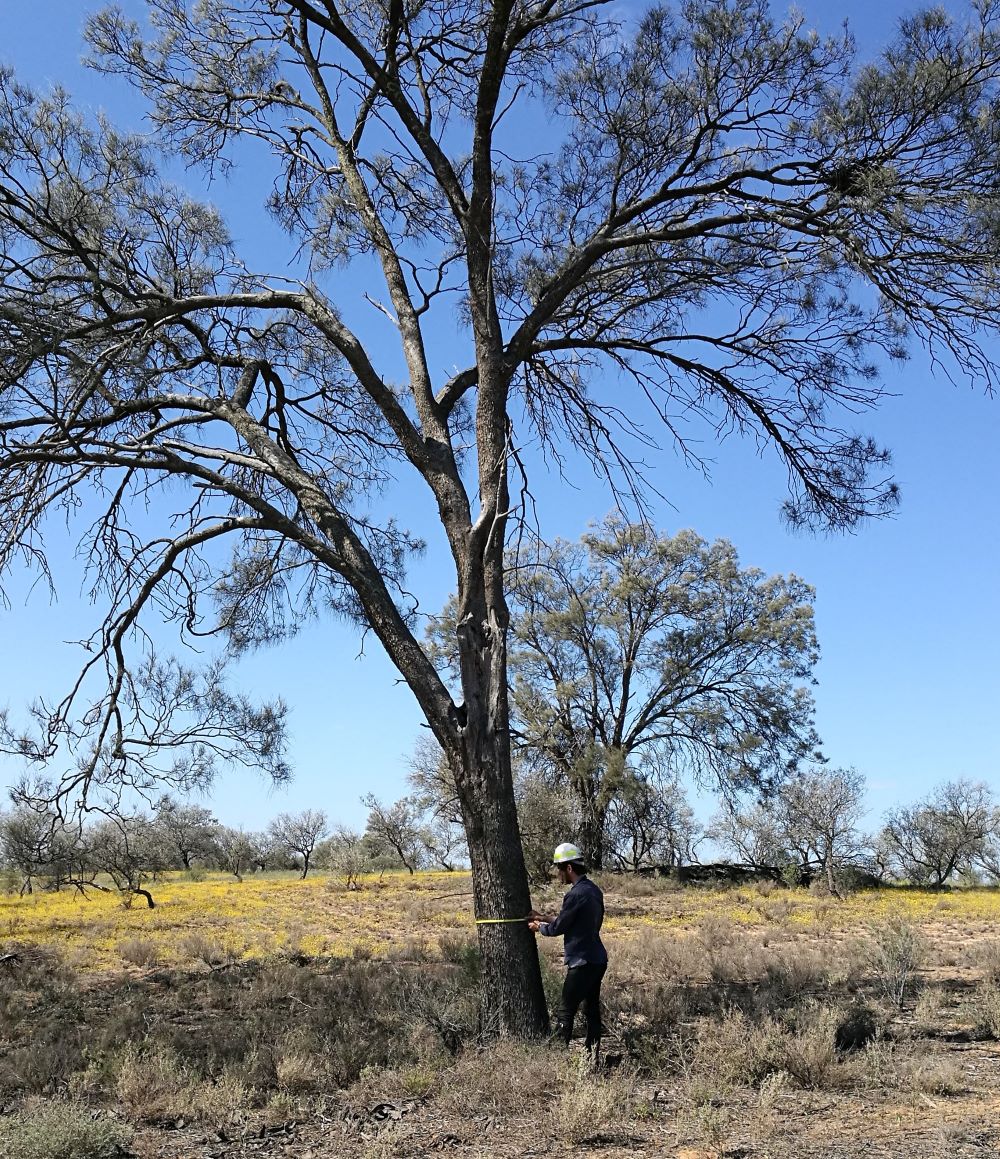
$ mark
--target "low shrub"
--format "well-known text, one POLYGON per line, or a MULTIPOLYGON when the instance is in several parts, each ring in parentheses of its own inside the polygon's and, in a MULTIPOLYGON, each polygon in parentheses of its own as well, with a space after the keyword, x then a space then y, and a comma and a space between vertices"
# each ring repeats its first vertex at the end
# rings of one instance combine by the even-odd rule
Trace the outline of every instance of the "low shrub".
POLYGON ((993 983, 988 983, 978 988, 974 1000, 974 1006, 977 1028, 979 1032, 985 1034, 994 1039, 1000 1039, 1000 987, 993 983))
POLYGON ((888 1003, 901 1010, 915 986, 919 968, 925 955, 924 941, 915 927, 901 917, 893 916, 880 925, 873 927, 866 950, 866 964, 873 974, 877 987, 888 1003))
POLYGON ((581 1144, 613 1134, 614 1126, 628 1116, 635 1101, 636 1091, 634 1072, 622 1067, 602 1075, 586 1073, 586 1058, 582 1054, 579 1058, 580 1072, 574 1081, 564 1083, 553 1105, 551 1119, 557 1135, 566 1143, 581 1144))
POLYGON ((159 945, 151 939, 140 937, 131 937, 120 943, 118 952, 124 961, 141 968, 147 968, 157 965, 159 960, 159 945))
POLYGON ((835 1030, 834 1043, 838 1050, 844 1052, 859 1051, 882 1036, 884 1029, 882 1021, 874 1009, 865 1002, 859 1000, 852 1003, 840 1013, 835 1030))
POLYGON ((127 1128, 117 1121, 106 1116, 97 1116, 85 1105, 67 1100, 51 1100, 27 1107, 0 1120, 0 1159, 111 1159, 124 1154, 131 1136, 127 1128))

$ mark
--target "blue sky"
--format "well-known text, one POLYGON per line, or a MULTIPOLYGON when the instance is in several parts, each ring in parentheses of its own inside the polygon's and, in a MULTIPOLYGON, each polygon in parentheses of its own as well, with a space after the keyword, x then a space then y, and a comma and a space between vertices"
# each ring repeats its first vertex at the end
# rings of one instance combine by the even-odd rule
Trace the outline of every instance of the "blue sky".
MULTIPOLYGON (((964 775, 997 784, 1000 611, 996 598, 998 565, 996 448, 1000 445, 1000 401, 936 378, 919 355, 886 378, 893 397, 859 424, 893 449, 903 500, 897 517, 866 526, 852 536, 814 537, 789 532, 778 519, 785 474, 775 462, 735 439, 708 451, 714 461, 710 484, 667 453, 658 468, 657 483, 672 503, 656 512, 664 530, 692 527, 705 537, 725 536, 736 544, 743 564, 801 575, 817 588, 816 618, 822 653, 816 692, 819 730, 832 763, 855 766, 869 777, 871 824, 894 802, 911 800, 942 780, 964 775)), ((215 786, 211 803, 226 822, 258 827, 277 811, 319 806, 346 823, 363 823, 362 792, 394 797, 404 790, 405 759, 422 727, 416 705, 372 638, 363 648, 354 628, 325 621, 283 647, 243 659, 238 670, 240 685, 263 696, 282 695, 291 706, 293 785, 277 794, 249 772, 224 776, 215 786)), ((53 553, 62 562, 57 604, 26 574, 9 577, 10 610, 0 610, 0 703, 17 712, 36 692, 61 693, 70 683, 79 651, 64 642, 84 636, 92 609, 80 596, 68 540, 53 553)), ((91 107, 106 107, 116 119, 136 126, 142 109, 123 85, 86 73, 79 66, 84 7, 75 0, 43 0, 36 6, 5 4, 1 59, 38 86, 59 80, 91 107)), ((537 473, 533 479, 544 534, 575 537, 610 508, 610 497, 583 471, 579 490, 537 473)), ((433 533, 433 509, 421 496, 405 489, 395 498, 401 519, 416 533, 429 535, 429 553, 412 568, 411 584, 426 611, 436 611, 451 589, 443 544, 433 533)), ((847 18, 862 47, 875 49, 911 5, 839 3, 834 13, 809 0, 799 6, 826 33, 847 18)), ((276 236, 239 202, 237 182, 211 191, 264 263, 276 236)), ((13 779, 17 767, 0 759, 0 784, 13 779)), ((440 349, 441 367, 451 364, 448 348, 440 349)), ((352 308, 363 310, 360 282, 352 308)), ((379 321, 371 321, 369 334, 377 340, 379 321)))

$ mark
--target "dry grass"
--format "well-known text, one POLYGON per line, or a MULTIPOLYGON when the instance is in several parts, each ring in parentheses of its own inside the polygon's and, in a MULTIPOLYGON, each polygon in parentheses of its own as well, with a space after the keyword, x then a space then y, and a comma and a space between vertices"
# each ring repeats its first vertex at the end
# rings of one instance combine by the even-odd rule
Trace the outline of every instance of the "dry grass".
MULTIPOLYGON (((605 880, 612 969, 605 988, 609 1054, 621 1059, 617 1069, 594 1074, 581 1070, 579 1055, 531 1045, 478 1043, 477 953, 467 874, 388 875, 350 893, 324 878, 175 879, 156 886, 157 909, 125 911, 115 899, 44 895, 0 899, 0 930, 16 930, 21 946, 16 970, 0 975, 0 1101, 28 1100, 62 1091, 117 1113, 157 1140, 147 1153, 172 1159, 199 1153, 193 1140, 216 1132, 245 1140, 274 1124, 336 1123, 336 1137, 304 1134, 299 1151, 373 1159, 406 1159, 460 1145, 481 1156, 519 1155, 525 1146, 562 1155, 599 1148, 608 1155, 826 1154, 812 1135, 816 1105, 847 1139, 876 1104, 903 1123, 880 1154, 933 1155, 952 1115, 983 1116, 1000 1098, 985 1081, 1000 1037, 1000 945, 995 936, 1000 897, 995 891, 858 893, 843 901, 774 886, 683 890, 663 881, 605 880), (374 1122, 364 1117, 377 1106, 402 1107, 400 1118, 374 1122), (341 1140, 342 1115, 349 1110, 357 1122, 341 1140), (45 948, 58 941, 68 948, 62 959, 45 948), (953 1044, 979 1039, 967 1057, 953 1044)), ((556 940, 540 942, 550 1003, 563 978, 556 940)), ((562 893, 554 885, 535 893, 538 908, 553 909, 562 893)))

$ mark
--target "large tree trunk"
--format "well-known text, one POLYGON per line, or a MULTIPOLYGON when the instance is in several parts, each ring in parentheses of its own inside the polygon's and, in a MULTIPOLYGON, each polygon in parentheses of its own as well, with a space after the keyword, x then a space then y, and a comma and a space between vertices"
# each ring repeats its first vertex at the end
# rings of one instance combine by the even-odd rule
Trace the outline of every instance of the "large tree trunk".
MULTIPOLYGON (((475 916, 481 919, 524 919, 530 913, 531 903, 515 804, 511 768, 507 690, 505 625, 496 614, 487 616, 480 604, 480 616, 470 612, 461 618, 458 633, 464 695, 456 747, 451 758, 464 820, 472 870, 475 916)), ((535 938, 523 920, 491 921, 477 924, 482 965, 481 1028, 484 1035, 526 1037, 545 1035, 550 1028, 535 938)))
MULTIPOLYGON (((466 822, 473 881, 475 916, 490 919, 527 917, 531 904, 512 792, 508 793, 501 788, 503 753, 490 769, 481 762, 475 772, 482 796, 466 822)), ((535 939, 524 921, 487 922, 477 925, 482 965, 481 1030, 485 1035, 529 1037, 547 1033, 548 1017, 535 939)))

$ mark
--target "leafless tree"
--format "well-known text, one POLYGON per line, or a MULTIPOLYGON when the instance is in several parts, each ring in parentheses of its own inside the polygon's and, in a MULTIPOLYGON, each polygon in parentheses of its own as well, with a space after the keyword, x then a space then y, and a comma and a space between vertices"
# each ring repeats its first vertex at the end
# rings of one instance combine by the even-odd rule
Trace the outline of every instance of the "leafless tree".
POLYGON ((313 853, 317 845, 331 830, 326 813, 321 810, 307 809, 295 814, 281 813, 269 824, 267 832, 275 847, 284 853, 301 859, 301 876, 304 880, 308 874, 313 853))
POLYGON ((831 894, 841 896, 840 882, 843 869, 860 867, 865 859, 864 840, 859 827, 864 811, 865 777, 856 770, 818 767, 806 771, 782 787, 775 803, 782 835, 788 845, 799 851, 803 867, 820 872, 831 894))
POLYGON ((612 802, 608 813, 608 851, 612 862, 617 868, 634 871, 653 865, 674 868, 695 861, 695 850, 702 833, 680 783, 668 777, 630 774, 612 802))
MULTIPOLYGON (((62 509, 97 518, 78 538, 101 613, 85 674, 60 704, 40 705, 35 732, 8 727, 5 747, 65 771, 63 802, 131 781, 187 783, 238 757, 282 775, 283 709, 255 706, 182 668, 142 667, 145 616, 166 613, 189 636, 221 630, 235 650, 281 639, 317 610, 352 614, 379 640, 415 695, 454 773, 470 850, 477 912, 498 917, 527 913, 528 887, 517 828, 509 748, 504 550, 533 446, 566 471, 579 451, 624 500, 646 497, 658 429, 695 459, 695 423, 718 435, 745 432, 783 457, 792 487, 786 513, 795 521, 845 527, 896 502, 884 451, 853 429, 854 415, 879 400, 878 355, 903 356, 911 336, 990 382, 994 370, 979 341, 997 328, 999 15, 996 0, 982 0, 965 27, 938 9, 907 20, 884 58, 858 69, 852 40, 812 37, 799 16, 776 25, 765 0, 695 0, 680 13, 661 7, 619 24, 603 0, 392 0, 345 5, 336 0, 150 0, 147 31, 112 9, 88 22, 94 66, 132 81, 149 100, 154 143, 85 121, 61 90, 39 98, 4 71, 0 84, 0 565, 44 568, 62 509), (367 501, 405 470, 429 493, 455 573, 460 682, 449 690, 415 635, 403 564, 417 542, 367 501), (247 160, 240 191, 265 202, 290 237, 271 274, 249 268, 217 213, 159 176, 159 147, 214 170, 247 160), (360 280, 397 341, 393 358, 382 335, 365 341, 351 310, 360 280), (446 354, 433 343, 457 315, 464 339, 446 354), (352 262, 347 286, 330 271, 352 262)), ((539 1034, 548 1022, 534 940, 522 923, 480 925, 485 1030, 539 1034)))
POLYGON ((957 872, 981 864, 1000 825, 1000 818, 991 790, 985 783, 961 779, 939 786, 913 806, 897 807, 887 815, 881 838, 890 852, 900 875, 914 883, 938 887, 943 885, 957 872))
POLYGON ((781 867, 789 861, 790 854, 777 813, 772 804, 758 802, 751 805, 741 807, 735 803, 724 805, 713 819, 706 832, 706 836, 744 864, 757 869, 771 869, 781 867))
POLYGON ((790 865, 797 875, 821 874, 831 894, 840 895, 843 870, 865 868, 870 862, 870 852, 860 829, 866 780, 857 770, 814 766, 789 779, 775 794, 748 807, 731 806, 721 809, 706 834, 752 867, 781 869, 790 865))

